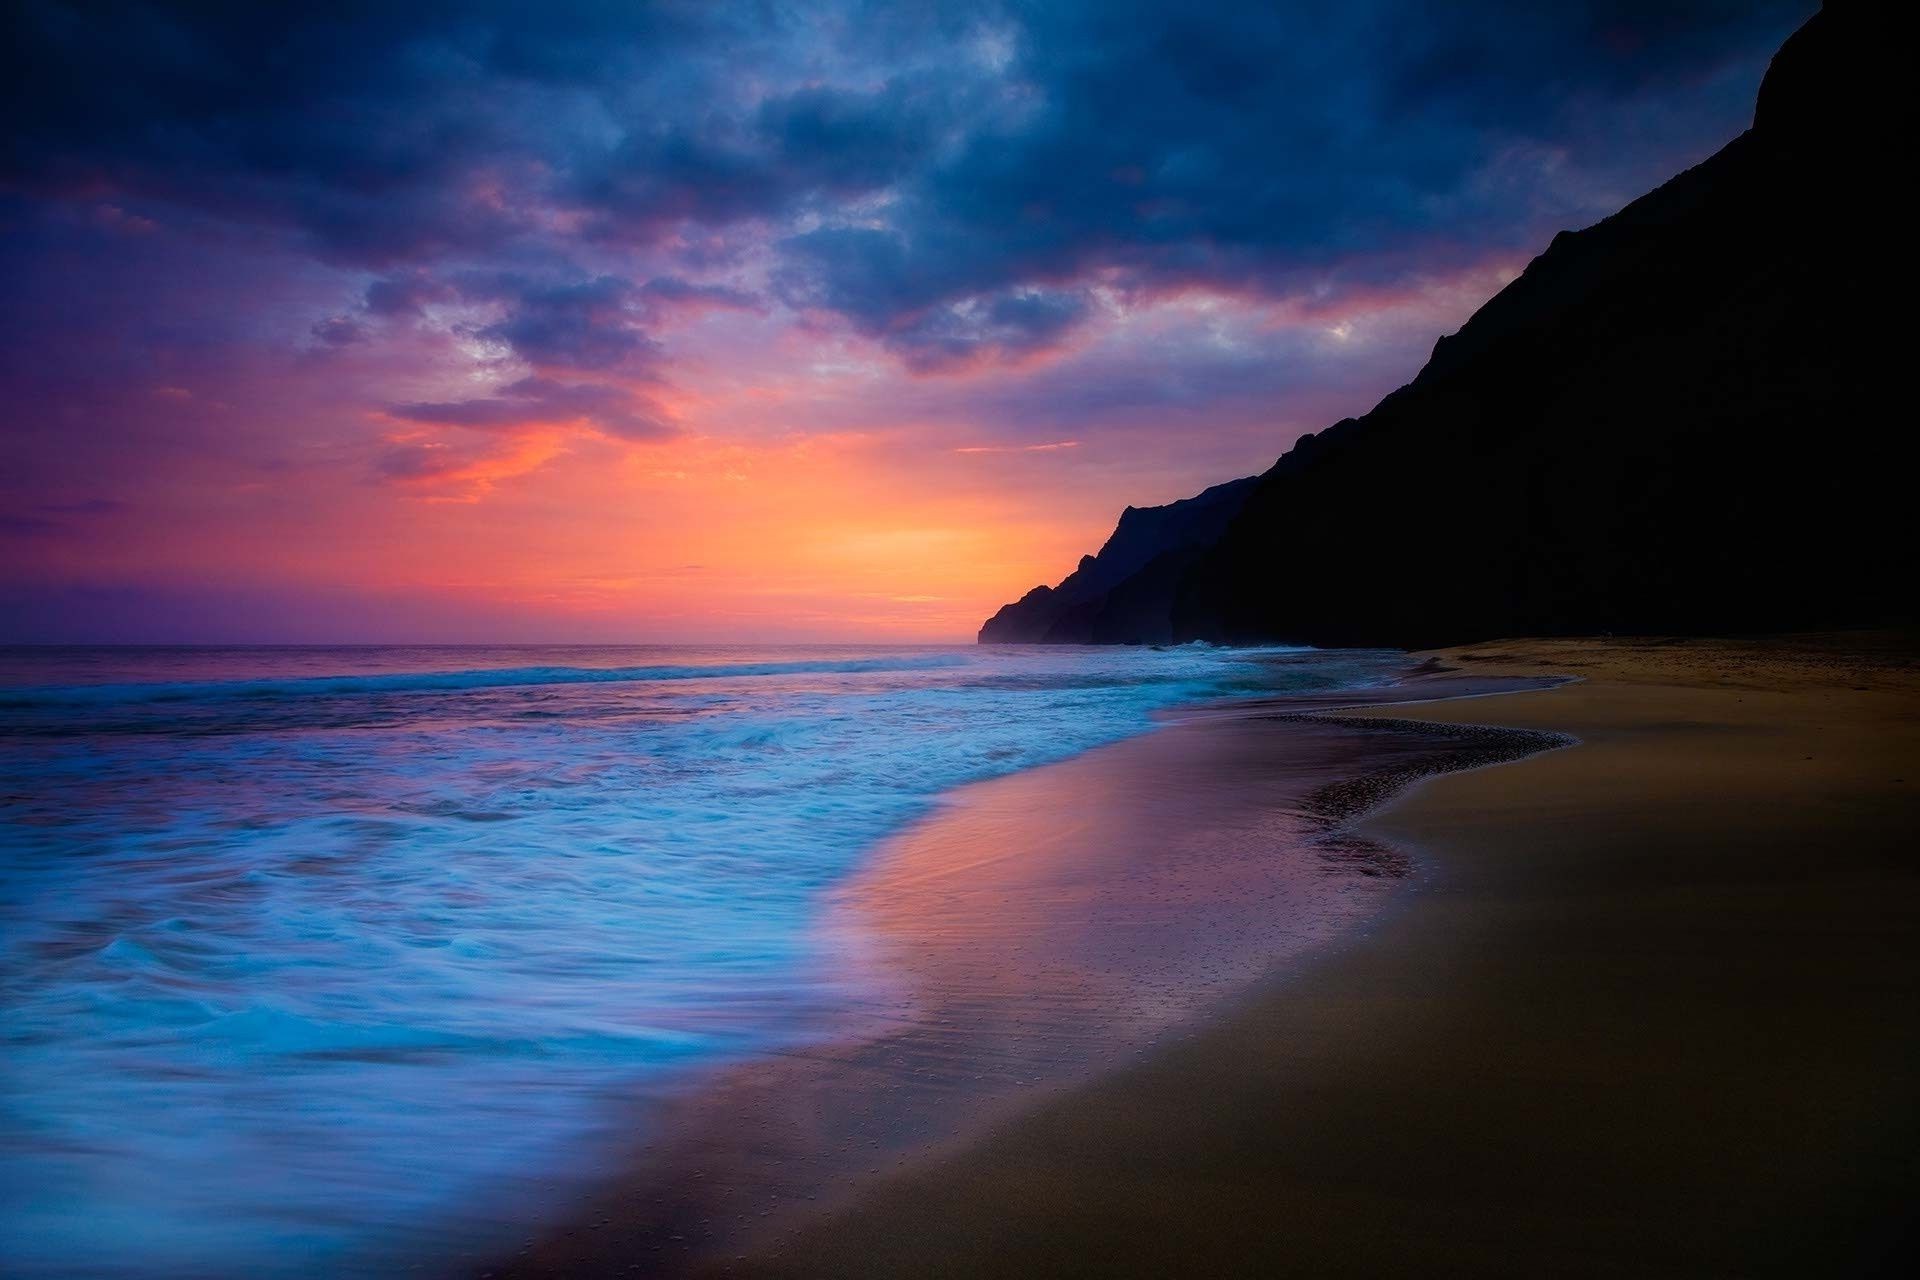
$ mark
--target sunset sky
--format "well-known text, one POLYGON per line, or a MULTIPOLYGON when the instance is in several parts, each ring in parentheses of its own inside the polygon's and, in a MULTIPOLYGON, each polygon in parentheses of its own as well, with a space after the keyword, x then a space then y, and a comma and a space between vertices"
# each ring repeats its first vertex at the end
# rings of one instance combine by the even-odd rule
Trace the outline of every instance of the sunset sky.
POLYGON ((997 606, 1098 548, 1123 505, 1160 503, 1265 467, 1298 435, 1367 409, 1562 228, 1585 225, 1714 150, 1744 128, 1767 57, 1812 3, 1144 4, 1117 0, 936 4, 341 3, 327 20, 264 6, 25 3, 9 5, 2 63, 10 120, 0 168, 0 448, 0 641, 353 641, 963 640, 997 606))

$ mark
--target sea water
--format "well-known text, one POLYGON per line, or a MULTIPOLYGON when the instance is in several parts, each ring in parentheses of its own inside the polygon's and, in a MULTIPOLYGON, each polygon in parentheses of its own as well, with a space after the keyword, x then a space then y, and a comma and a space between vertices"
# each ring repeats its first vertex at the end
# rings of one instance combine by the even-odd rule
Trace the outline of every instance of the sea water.
POLYGON ((956 785, 1032 767, 1152 728, 1157 711, 1211 699, 1379 683, 1397 666, 1392 656, 1281 649, 810 647, 55 649, 0 650, 0 1270, 13 1274, 325 1274, 399 1256, 425 1233, 477 1210, 509 1220, 593 1165, 588 1153, 614 1102, 661 1081, 803 1039, 861 977, 816 929, 825 896, 876 843, 956 785))

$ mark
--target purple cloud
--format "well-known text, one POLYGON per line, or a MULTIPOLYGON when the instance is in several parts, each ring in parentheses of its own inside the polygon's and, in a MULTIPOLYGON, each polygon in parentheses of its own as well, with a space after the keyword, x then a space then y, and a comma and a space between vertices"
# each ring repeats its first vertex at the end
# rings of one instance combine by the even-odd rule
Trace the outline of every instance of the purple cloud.
POLYGON ((584 423, 611 436, 630 441, 655 441, 671 437, 677 430, 654 405, 626 390, 602 384, 561 382, 541 377, 529 377, 503 387, 493 396, 446 402, 416 402, 389 406, 388 413, 397 419, 426 425, 458 427, 483 431, 508 431, 559 423, 584 423))

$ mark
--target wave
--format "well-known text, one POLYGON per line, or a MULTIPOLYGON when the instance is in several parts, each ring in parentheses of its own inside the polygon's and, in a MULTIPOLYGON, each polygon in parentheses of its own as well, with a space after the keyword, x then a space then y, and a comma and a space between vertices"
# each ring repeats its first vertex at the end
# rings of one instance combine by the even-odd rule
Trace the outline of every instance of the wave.
POLYGON ((710 665, 659 665, 597 668, 550 666, 229 681, 78 685, 16 688, 0 693, 0 709, 40 709, 140 703, 245 701, 260 702, 334 696, 437 693, 550 685, 636 683, 821 674, 834 675, 932 670, 966 665, 967 659, 956 654, 915 657, 769 662, 710 665))
POLYGON ((611 1115, 627 1140, 633 1101, 684 1072, 795 1046, 873 980, 854 943, 821 926, 824 904, 881 839, 920 818, 952 787, 1033 767, 1151 729, 1165 709, 1271 689, 1355 686, 1403 666, 1399 655, 1288 650, 978 649, 524 650, 490 656, 427 650, 77 654, 1 697, 0 749, 0 987, 8 1010, 7 1081, 33 1108, 0 1108, 0 1239, 42 1242, 8 1274, 361 1274, 477 1207, 518 1225, 562 1202, 561 1181, 596 1176, 611 1115))

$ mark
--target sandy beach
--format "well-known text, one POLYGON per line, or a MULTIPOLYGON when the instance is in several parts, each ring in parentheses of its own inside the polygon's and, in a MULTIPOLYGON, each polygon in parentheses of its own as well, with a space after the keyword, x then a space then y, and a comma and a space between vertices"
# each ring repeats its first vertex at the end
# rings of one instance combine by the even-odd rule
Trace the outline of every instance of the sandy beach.
POLYGON ((1434 654, 1436 666, 1494 675, 1573 674, 1581 682, 1545 691, 1352 713, 1576 734, 1579 746, 1420 783, 1366 818, 1359 834, 1405 853, 1417 869, 1392 905, 1192 1035, 1005 1121, 985 1138, 903 1168, 841 1207, 759 1235, 750 1258, 713 1265, 738 1275, 1590 1274, 1873 1274, 1904 1258, 1916 1167, 1915 1006, 1920 984, 1920 863, 1913 851, 1920 758, 1920 678, 1910 637, 1857 634, 1761 641, 1659 640, 1509 642, 1434 654))
POLYGON ((1354 819, 1383 791, 1425 774, 1558 746, 1552 735, 1433 728, 1320 714, 1359 701, 1455 696, 1516 687, 1525 680, 1462 674, 1360 690, 1221 703, 1179 711, 1157 730, 1042 767, 958 788, 927 817, 871 851, 862 870, 834 892, 820 927, 826 950, 847 963, 848 1006, 804 1044, 718 1072, 691 1075, 675 1093, 637 1108, 630 1125, 642 1137, 621 1176, 586 1208, 490 1270, 512 1274, 676 1274, 722 1258, 734 1261, 822 1213, 849 1206, 886 1177, 954 1151, 1048 1099, 1187 1035, 1272 975, 1292 973, 1402 901, 1415 868, 1399 850, 1355 832, 1354 819))

